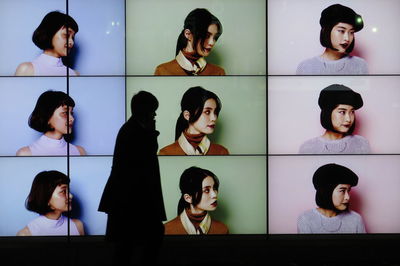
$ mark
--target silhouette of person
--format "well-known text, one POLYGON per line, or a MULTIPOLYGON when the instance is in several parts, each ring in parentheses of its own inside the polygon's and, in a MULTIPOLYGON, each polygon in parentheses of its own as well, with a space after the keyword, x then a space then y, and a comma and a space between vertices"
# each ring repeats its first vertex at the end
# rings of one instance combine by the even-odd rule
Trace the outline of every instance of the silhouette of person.
POLYGON ((125 124, 121 127, 116 140, 111 173, 102 195, 98 210, 108 214, 106 233, 106 240, 115 244, 114 261, 117 265, 127 265, 134 256, 139 264, 155 264, 162 244, 164 233, 164 226, 162 222, 166 220, 161 184, 159 166, 157 154, 158 145, 157 140, 159 133, 155 128, 155 119, 158 102, 155 96, 145 91, 141 91, 134 95, 131 101, 131 107, 132 115, 125 124))

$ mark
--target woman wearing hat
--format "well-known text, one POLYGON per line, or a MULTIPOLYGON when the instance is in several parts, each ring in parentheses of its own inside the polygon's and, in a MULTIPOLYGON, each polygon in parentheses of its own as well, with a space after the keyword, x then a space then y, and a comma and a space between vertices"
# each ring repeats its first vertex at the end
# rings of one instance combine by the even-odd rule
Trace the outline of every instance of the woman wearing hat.
POLYGON ((322 11, 320 21, 321 28, 320 35, 320 42, 323 47, 325 47, 323 54, 306 60, 300 63, 295 74, 304 75, 315 75, 336 74, 340 75, 345 74, 368 74, 368 69, 366 61, 360 57, 348 55, 353 51, 355 43, 355 33, 361 30, 364 26, 362 17, 350 8, 339 4, 335 4, 328 7, 322 11))
POLYGON ((370 148, 368 140, 361 136, 352 134, 355 127, 355 111, 363 106, 363 101, 360 94, 343 85, 333 84, 323 89, 320 93, 318 103, 321 109, 320 120, 322 126, 326 129, 323 135, 309 140, 302 144, 299 150, 299 153, 317 154, 322 154, 326 153, 333 154, 347 153, 354 154, 359 154, 370 153, 370 148))
POLYGON ((365 227, 361 215, 349 209, 350 193, 351 187, 356 186, 358 182, 358 176, 351 170, 343 166, 334 163, 324 165, 318 168, 314 174, 312 179, 316 192, 315 200, 318 207, 307 211, 300 215, 297 222, 298 233, 314 234, 335 233, 366 233, 365 227))

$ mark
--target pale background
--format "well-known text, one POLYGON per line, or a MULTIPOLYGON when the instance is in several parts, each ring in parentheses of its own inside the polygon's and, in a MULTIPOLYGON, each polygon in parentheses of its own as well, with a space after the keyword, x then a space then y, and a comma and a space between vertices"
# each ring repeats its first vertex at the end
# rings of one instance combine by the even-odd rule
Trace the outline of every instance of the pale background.
POLYGON ((293 154, 298 153, 300 145, 310 139, 322 135, 325 131, 320 122, 320 108, 318 104, 319 91, 332 84, 342 84, 361 94, 365 106, 356 111, 356 128, 354 133, 363 136, 369 141, 372 153, 400 153, 400 144, 399 140, 400 132, 400 92, 399 88, 400 78, 395 76, 339 77, 320 76, 304 77, 293 76, 289 77, 268 77, 268 144, 269 154, 293 154))
POLYGON ((400 8, 400 1, 394 0, 327 0, 323 1, 317 0, 268 0, 268 75, 294 75, 299 63, 304 60, 321 54, 324 50, 319 41, 320 27, 319 21, 322 10, 333 4, 341 4, 349 7, 362 16, 364 23, 364 28, 355 34, 356 43, 353 54, 362 57, 367 61, 370 74, 400 74, 400 54, 398 50, 400 43, 400 35, 398 29, 400 22, 399 12, 400 8))
POLYGON ((357 212, 362 216, 368 233, 400 233, 400 211, 398 207, 400 203, 400 195, 398 191, 400 186, 400 156, 396 155, 378 156, 372 155, 366 156, 343 155, 339 156, 269 156, 268 205, 269 234, 292 234, 297 233, 297 218, 302 212, 316 207, 315 200, 315 191, 312 181, 313 173, 321 166, 330 163, 336 163, 347 167, 359 176, 359 184, 352 188, 350 201, 351 209, 357 212))
POLYGON ((207 60, 224 68, 228 75, 266 75, 266 0, 205 0, 201 1, 193 0, 126 0, 127 54, 127 75, 153 75, 157 65, 170 61, 175 58, 175 53, 178 36, 182 30, 186 16, 195 8, 206 8, 219 19, 223 27, 223 33, 217 42, 207 60))
MULTIPOLYGON (((124 0, 68 0, 69 9, 68 13, 77 23, 79 27, 79 31, 75 37, 75 44, 74 48, 71 52, 74 59, 74 64, 73 69, 77 70, 82 75, 121 75, 125 74, 125 23, 124 0)), ((43 52, 32 41, 32 34, 47 13, 57 10, 66 14, 66 0, 0 0, 0 29, 2 33, 2 40, 0 44, 0 75, 14 75, 16 69, 19 64, 23 62, 30 62, 43 52)))
POLYGON ((214 133, 208 136, 210 140, 226 147, 230 152, 230 154, 266 154, 266 77, 134 77, 127 78, 127 103, 128 117, 130 117, 130 104, 132 96, 140 90, 144 90, 153 94, 159 100, 159 107, 157 111, 156 122, 156 126, 160 133, 158 139, 159 149, 175 141, 175 127, 177 119, 181 111, 180 102, 185 91, 191 87, 196 86, 201 86, 206 89, 215 93, 221 100, 222 106, 214 133))

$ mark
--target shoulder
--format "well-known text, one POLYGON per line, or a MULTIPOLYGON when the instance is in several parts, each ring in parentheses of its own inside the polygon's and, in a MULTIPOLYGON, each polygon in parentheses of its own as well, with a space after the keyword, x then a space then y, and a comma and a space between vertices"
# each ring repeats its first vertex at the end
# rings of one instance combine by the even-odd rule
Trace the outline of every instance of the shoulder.
POLYGON ((202 73, 204 75, 226 75, 225 70, 221 67, 217 65, 209 63, 208 62, 205 68, 202 73))
POLYGON ((348 60, 351 64, 352 66, 357 68, 358 72, 357 74, 369 74, 368 65, 365 59, 362 58, 357 56, 348 56, 347 58, 348 60))
POLYGON ((315 137, 315 138, 310 139, 306 141, 301 145, 299 149, 299 153, 315 153, 317 149, 316 149, 319 145, 322 142, 318 140, 320 139, 319 137, 315 137))
POLYGON ((30 236, 32 235, 28 227, 26 225, 24 228, 19 231, 18 231, 16 235, 19 236, 30 236))
POLYGON ((298 220, 307 220, 312 219, 312 218, 317 216, 315 211, 313 210, 315 209, 311 209, 307 210, 302 213, 298 216, 298 220))
POLYGON ((229 230, 227 226, 223 223, 217 220, 212 219, 212 221, 210 229, 209 234, 229 234, 229 230))
POLYGON ((314 68, 319 65, 321 61, 317 58, 319 57, 313 57, 302 61, 299 64, 296 71, 296 74, 314 74, 315 71, 314 68))
POLYGON ((186 74, 179 65, 175 59, 171 60, 171 61, 158 65, 155 70, 154 75, 186 75, 186 74))
POLYGON ((208 155, 229 155, 229 151, 223 146, 219 144, 211 143, 210 148, 207 154, 208 155))
POLYGON ((23 62, 25 63, 21 63, 17 68, 15 74, 17 76, 29 76, 34 75, 34 68, 32 63, 30 62, 23 62))
POLYGON ((363 153, 370 153, 370 146, 369 142, 365 137, 358 135, 352 135, 350 139, 352 145, 356 145, 358 152, 363 153))
POLYGON ((72 220, 76 226, 78 231, 80 235, 85 235, 84 231, 84 227, 82 222, 78 219, 72 219, 72 220))
POLYGON ((20 148, 16 153, 17 156, 31 156, 32 154, 32 153, 29 147, 27 146, 20 148))
POLYGON ((180 217, 181 216, 178 216, 173 219, 169 221, 164 224, 165 232, 166 235, 181 234, 187 234, 181 222, 180 217))
POLYGON ((173 143, 164 147, 161 149, 160 150, 158 154, 161 155, 185 155, 184 151, 182 149, 177 141, 173 143))

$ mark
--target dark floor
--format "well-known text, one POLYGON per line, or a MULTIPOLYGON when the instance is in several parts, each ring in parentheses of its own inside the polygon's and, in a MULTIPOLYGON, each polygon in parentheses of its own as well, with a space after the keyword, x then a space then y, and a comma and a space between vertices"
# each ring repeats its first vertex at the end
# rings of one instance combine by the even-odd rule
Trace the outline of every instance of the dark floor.
MULTIPOLYGON (((260 264, 298 266, 309 265, 322 266, 355 265, 400 266, 400 236, 396 235, 332 236, 272 236, 268 237, 264 235, 242 236, 236 235, 232 236, 178 237, 165 237, 164 244, 159 259, 160 264, 183 265, 207 265, 220 264, 249 265, 260 264)), ((105 242, 103 236, 88 236, 79 238, 47 237, 0 237, 0 266, 17 265, 53 265, 57 266, 66 265, 110 265, 113 251, 113 245, 105 242)))

